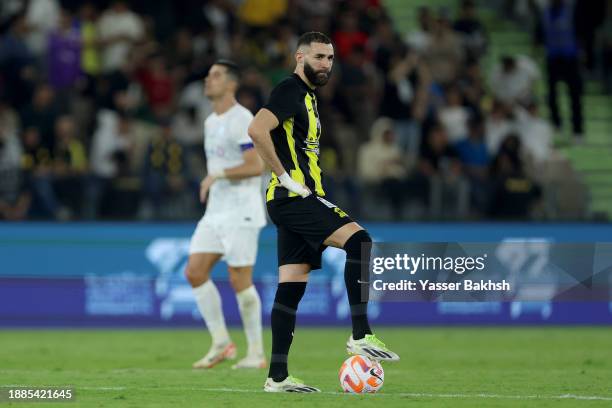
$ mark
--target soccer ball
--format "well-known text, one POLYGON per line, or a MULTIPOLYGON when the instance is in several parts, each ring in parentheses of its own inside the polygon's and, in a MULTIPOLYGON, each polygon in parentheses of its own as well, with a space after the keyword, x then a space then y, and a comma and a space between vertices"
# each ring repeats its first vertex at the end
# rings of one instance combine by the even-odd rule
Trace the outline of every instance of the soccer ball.
POLYGON ((384 381, 384 372, 381 366, 378 362, 369 359, 368 357, 360 355, 356 355, 348 358, 342 365, 339 371, 339 376, 340 384, 344 392, 353 393, 374 393, 381 389, 384 381))

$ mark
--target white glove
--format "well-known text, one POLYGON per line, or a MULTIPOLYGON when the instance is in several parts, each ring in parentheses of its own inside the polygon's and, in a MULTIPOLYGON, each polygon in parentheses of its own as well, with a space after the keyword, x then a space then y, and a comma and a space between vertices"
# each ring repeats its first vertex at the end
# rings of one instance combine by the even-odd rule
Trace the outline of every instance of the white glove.
POLYGON ((281 185, 290 191, 299 195, 304 198, 310 195, 311 193, 306 187, 292 179, 286 171, 279 178, 281 185))

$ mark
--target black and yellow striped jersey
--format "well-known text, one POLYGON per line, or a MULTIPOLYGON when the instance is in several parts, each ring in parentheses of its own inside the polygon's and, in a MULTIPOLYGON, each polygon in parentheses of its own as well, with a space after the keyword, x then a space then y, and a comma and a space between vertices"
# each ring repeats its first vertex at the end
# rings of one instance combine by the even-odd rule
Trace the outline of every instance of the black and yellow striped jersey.
MULTIPOLYGON (((278 127, 271 131, 271 135, 276 153, 285 169, 295 181, 304 184, 317 196, 324 196, 321 170, 319 166, 319 141, 321 134, 321 129, 315 93, 308 86, 297 74, 293 74, 275 87, 265 108, 272 112, 277 118, 279 122, 278 127)), ((294 197, 298 196, 281 186, 276 174, 272 173, 272 177, 268 186, 266 196, 266 202, 278 198, 294 197)))

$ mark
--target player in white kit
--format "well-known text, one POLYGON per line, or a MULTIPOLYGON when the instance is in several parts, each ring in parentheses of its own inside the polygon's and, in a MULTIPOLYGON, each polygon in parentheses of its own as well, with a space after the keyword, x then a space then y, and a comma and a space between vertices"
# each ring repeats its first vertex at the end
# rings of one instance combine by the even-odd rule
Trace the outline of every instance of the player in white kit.
POLYGON ((205 80, 205 95, 212 101, 213 113, 205 120, 204 141, 208 174, 200 184, 200 201, 208 203, 204 216, 199 222, 191 239, 186 276, 191 285, 200 312, 212 337, 212 346, 204 357, 193 364, 193 368, 210 368, 227 359, 236 359, 237 352, 226 328, 220 295, 209 275, 213 267, 221 258, 227 262, 230 282, 235 292, 248 344, 247 355, 232 368, 262 368, 266 366, 263 350, 260 298, 252 282, 252 273, 256 258, 260 230, 266 223, 263 197, 260 187, 260 176, 264 169, 263 162, 256 152, 247 131, 253 115, 236 101, 235 96, 239 81, 238 67, 231 61, 219 60, 211 67, 205 80))

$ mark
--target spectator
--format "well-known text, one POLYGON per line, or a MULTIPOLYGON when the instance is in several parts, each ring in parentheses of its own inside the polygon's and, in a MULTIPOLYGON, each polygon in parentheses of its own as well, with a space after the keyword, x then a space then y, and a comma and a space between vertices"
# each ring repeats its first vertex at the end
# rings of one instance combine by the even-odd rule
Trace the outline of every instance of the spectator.
POLYGON ((88 218, 96 218, 99 212, 103 213, 104 202, 108 202, 108 196, 113 178, 119 176, 121 170, 129 166, 133 142, 132 137, 132 120, 123 112, 118 113, 108 110, 103 110, 98 113, 98 126, 93 137, 90 154, 91 178, 87 185, 86 194, 87 207, 85 213, 88 218))
POLYGON ((388 118, 379 118, 373 123, 370 133, 370 141, 361 146, 358 154, 357 169, 359 177, 366 185, 372 187, 380 195, 390 202, 393 213, 394 219, 400 220, 402 205, 405 194, 405 181, 408 165, 403 157, 401 151, 395 142, 395 135, 393 129, 393 121, 388 118))
MULTIPOLYGON (((232 35, 232 28, 238 27, 235 20, 236 11, 233 4, 224 0, 215 0, 206 2, 203 9, 205 19, 208 26, 202 29, 201 25, 202 23, 200 18, 193 20, 190 28, 196 33, 202 34, 194 38, 194 46, 196 53, 196 57, 205 55, 205 48, 212 58, 218 57, 225 58, 230 57, 230 39, 232 35)), ((267 10, 260 10, 265 13, 267 10)))
POLYGON ((439 120, 445 128, 450 143, 454 144, 467 137, 467 124, 470 113, 467 108, 463 106, 461 94, 456 86, 447 87, 445 96, 446 104, 439 110, 439 120))
POLYGON ((494 101, 485 125, 486 142, 489 153, 493 156, 498 155, 499 147, 508 134, 514 130, 514 123, 510 119, 510 112, 508 107, 502 103, 497 101, 494 101))
POLYGON ((523 55, 517 56, 503 56, 500 61, 493 69, 491 73, 489 85, 494 97, 500 101, 510 106, 517 104, 525 105, 534 98, 536 83, 540 76, 537 66, 534 61, 528 57, 523 55))
POLYGON ((134 88, 134 82, 131 81, 134 75, 135 67, 132 61, 125 61, 121 66, 119 70, 116 70, 111 73, 100 76, 97 80, 97 99, 100 109, 109 109, 117 111, 124 110, 132 110, 137 104, 136 99, 129 90, 134 88))
POLYGON ((57 29, 51 32, 48 38, 47 66, 49 79, 49 83, 55 90, 59 90, 72 87, 81 76, 81 39, 79 31, 69 11, 61 10, 59 25, 57 29))
POLYGON ((131 11, 125 0, 113 0, 111 7, 104 12, 98 23, 98 33, 102 47, 102 55, 103 72, 108 73, 118 70, 127 59, 132 47, 143 39, 144 33, 144 27, 141 17, 131 11))
POLYGON ((442 11, 434 27, 433 33, 430 44, 424 51, 424 58, 429 67, 433 81, 440 86, 445 86, 450 84, 457 79, 462 65, 465 59, 463 48, 461 44, 461 40, 458 36, 452 29, 450 22, 446 13, 442 11))
POLYGON ((412 158, 416 158, 420 145, 420 122, 424 119, 426 107, 428 102, 428 94, 429 78, 427 69, 418 54, 408 49, 400 49, 391 57, 390 68, 385 79, 382 101, 380 105, 379 114, 394 120, 394 125, 398 140, 398 145, 409 154, 412 158))
POLYGON ((465 105, 474 113, 482 115, 482 103, 486 95, 486 88, 479 62, 473 61, 466 66, 461 77, 459 79, 457 84, 462 95, 465 105))
POLYGON ((430 128, 425 142, 422 147, 418 165, 419 172, 428 177, 440 175, 456 178, 461 174, 461 163, 456 149, 449 144, 448 136, 443 124, 435 123, 430 128))
POLYGON ((81 71, 86 75, 89 82, 87 88, 91 94, 94 90, 93 85, 94 79, 101 73, 101 61, 99 47, 100 40, 97 25, 97 11, 93 3, 87 2, 81 6, 79 11, 82 49, 81 56, 81 71))
POLYGON ((175 95, 175 85, 174 80, 169 71, 167 65, 165 58, 159 53, 155 53, 147 59, 142 67, 138 70, 136 74, 146 96, 149 108, 153 114, 157 119, 167 116, 171 113, 173 107, 175 95))
POLYGON ((500 150, 493 162, 492 171, 493 185, 492 196, 489 215, 495 218, 508 219, 523 219, 529 217, 532 207, 541 195, 541 188, 526 176, 521 158, 521 145, 519 136, 515 134, 510 134, 502 143, 500 150))
POLYGON ((484 123, 483 118, 478 115, 472 115, 469 120, 467 138, 459 141, 454 146, 466 174, 481 179, 485 179, 489 164, 490 158, 485 141, 484 134, 484 123))
POLYGON ((0 77, 6 88, 5 95, 6 99, 19 113, 30 100, 35 79, 36 73, 34 62, 34 56, 28 47, 25 41, 27 31, 27 27, 23 15, 17 15, 10 25, 8 32, 0 38, 0 77))
POLYGON ((393 55, 396 50, 401 45, 401 41, 395 31, 391 20, 387 19, 383 19, 378 23, 374 35, 369 39, 368 48, 372 50, 375 64, 379 71, 385 73, 390 70, 390 62, 393 55))
POLYGON ((433 33, 436 22, 434 17, 429 7, 424 6, 419 8, 417 17, 418 21, 417 24, 418 28, 408 33, 405 38, 405 41, 408 46, 419 54, 423 55, 430 46, 431 45, 433 33))
POLYGON ((365 104, 361 101, 374 99, 374 90, 373 85, 375 72, 372 64, 366 59, 365 50, 362 46, 356 46, 349 54, 341 66, 341 70, 339 91, 345 102, 349 116, 349 122, 356 124, 360 140, 365 140, 367 137, 367 127, 372 122, 372 118, 375 114, 372 104, 365 104))
POLYGON ((463 44, 468 60, 478 60, 486 51, 488 43, 488 36, 485 28, 476 15, 476 10, 474 0, 462 0, 459 15, 453 26, 454 30, 461 34, 463 44))
POLYGON ((427 203, 431 216, 438 218, 449 212, 454 212, 455 216, 464 214, 467 200, 467 188, 462 176, 462 166, 457 151, 449 144, 447 135, 444 126, 438 123, 433 123, 428 130, 427 135, 421 147, 421 152, 418 163, 417 169, 409 183, 409 191, 416 197, 427 203))
POLYGON ((80 215, 82 208, 82 195, 87 167, 87 157, 83 143, 77 138, 76 131, 76 126, 73 119, 69 116, 60 116, 55 123, 56 146, 53 155, 53 163, 54 189, 60 202, 71 211, 71 215, 80 215))
POLYGON ((546 51, 548 86, 548 101, 553 123, 557 130, 561 129, 562 121, 558 107, 557 94, 557 83, 562 82, 567 83, 571 103, 572 119, 572 128, 575 141, 581 142, 583 138, 582 97, 583 86, 580 68, 579 55, 580 51, 576 31, 574 16, 575 9, 573 0, 552 0, 549 6, 544 7, 541 13, 541 25, 539 26, 546 51))
POLYGON ((112 111, 105 110, 100 112, 98 119, 99 125, 93 137, 90 160, 93 173, 97 176, 104 178, 110 178, 117 174, 118 169, 112 156, 117 152, 121 152, 128 153, 131 145, 130 134, 132 122, 130 118, 124 113, 116 113, 112 111))
MULTIPOLYGON (((332 122, 328 124, 324 114, 321 115, 322 128, 331 130, 326 133, 326 137, 320 140, 320 167, 325 169, 325 176, 323 180, 323 186, 329 201, 334 202, 342 202, 343 207, 352 214, 360 214, 361 210, 360 181, 353 177, 354 172, 347 169, 347 156, 352 153, 342 149, 340 142, 337 138, 337 125, 332 122)), ((319 112, 323 111, 319 101, 319 112)))
POLYGON ((490 163, 490 156, 485 142, 483 118, 479 114, 474 114, 469 118, 468 129, 468 137, 458 142, 454 146, 457 152, 466 176, 470 184, 470 194, 472 207, 477 210, 482 214, 486 213, 488 206, 489 193, 488 186, 488 171, 490 163))
POLYGON ((359 29, 358 18, 355 12, 349 11, 345 11, 339 18, 339 28, 333 35, 333 39, 336 53, 341 60, 343 60, 348 57, 351 52, 357 47, 364 50, 368 40, 368 35, 359 29))
POLYGON ((185 152, 183 146, 176 140, 169 123, 162 123, 162 129, 161 134, 153 138, 148 147, 145 161, 144 172, 144 189, 145 197, 152 206, 154 212, 154 216, 158 218, 162 215, 161 212, 162 205, 170 199, 184 191, 187 185, 186 174, 187 176, 187 169, 185 159, 185 152))
POLYGON ((23 136, 23 141, 24 147, 21 161, 22 169, 27 190, 32 191, 32 205, 31 216, 37 218, 53 218, 59 220, 66 220, 70 218, 70 213, 66 208, 61 206, 53 186, 53 177, 52 158, 51 151, 41 143, 40 134, 36 128, 31 127, 25 129, 23 136))
POLYGON ((37 129, 38 136, 43 147, 51 153, 55 145, 54 134, 54 126, 60 110, 55 101, 55 94, 52 88, 47 83, 42 83, 36 88, 31 105, 24 109, 22 116, 23 128, 29 128, 33 127, 37 129))
POLYGON ((2 101, 0 101, 0 220, 17 220, 24 219, 27 215, 30 206, 31 196, 25 188, 21 170, 22 147, 19 139, 17 135, 17 115, 2 101))
POLYGON ((553 139, 553 130, 549 122, 539 116, 537 103, 531 102, 525 109, 517 108, 517 131, 521 140, 521 144, 535 163, 542 163, 551 158, 553 139))
POLYGON ((48 35, 57 28, 59 24, 61 11, 59 2, 56 0, 29 0, 25 16, 27 27, 27 43, 29 48, 40 64, 45 56, 47 50, 46 48, 48 35))

